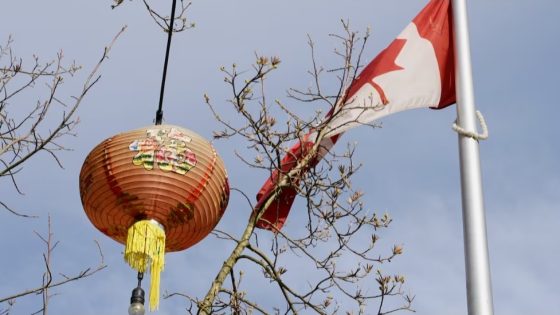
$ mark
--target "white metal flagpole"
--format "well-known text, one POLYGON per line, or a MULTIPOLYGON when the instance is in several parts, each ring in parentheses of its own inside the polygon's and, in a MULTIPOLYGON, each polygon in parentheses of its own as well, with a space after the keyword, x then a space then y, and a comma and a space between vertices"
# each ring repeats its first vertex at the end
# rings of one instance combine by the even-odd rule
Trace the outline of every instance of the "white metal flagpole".
MULTIPOLYGON (((459 133, 459 145, 461 176, 465 262, 468 311, 468 315, 493 315, 493 306, 485 216, 480 164, 478 141, 459 133)), ((457 97, 457 124, 467 131, 476 132, 477 128, 475 114, 474 94, 471 65, 466 0, 452 0, 455 52, 456 89, 457 97)))

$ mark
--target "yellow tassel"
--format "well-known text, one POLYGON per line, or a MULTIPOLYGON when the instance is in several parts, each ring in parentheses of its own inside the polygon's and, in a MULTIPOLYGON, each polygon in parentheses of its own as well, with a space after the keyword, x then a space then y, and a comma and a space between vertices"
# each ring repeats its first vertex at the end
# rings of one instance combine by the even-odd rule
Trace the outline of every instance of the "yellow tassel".
POLYGON ((143 273, 149 268, 151 278, 149 299, 150 307, 150 311, 158 310, 159 300, 160 274, 164 267, 165 241, 165 233, 161 225, 157 222, 153 220, 143 220, 137 222, 129 228, 125 250, 125 261, 134 269, 143 273))

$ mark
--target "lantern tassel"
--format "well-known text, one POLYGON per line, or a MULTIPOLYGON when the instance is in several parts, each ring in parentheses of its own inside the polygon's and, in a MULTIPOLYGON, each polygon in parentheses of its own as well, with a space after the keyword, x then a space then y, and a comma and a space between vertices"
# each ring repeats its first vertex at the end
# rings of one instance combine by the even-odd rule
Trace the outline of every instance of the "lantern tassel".
POLYGON ((131 267, 139 272, 145 273, 149 266, 150 272, 150 290, 149 297, 150 311, 158 310, 159 298, 160 274, 164 267, 165 241, 165 232, 162 226, 157 222, 153 220, 143 220, 135 223, 128 229, 128 233, 124 259, 131 267))

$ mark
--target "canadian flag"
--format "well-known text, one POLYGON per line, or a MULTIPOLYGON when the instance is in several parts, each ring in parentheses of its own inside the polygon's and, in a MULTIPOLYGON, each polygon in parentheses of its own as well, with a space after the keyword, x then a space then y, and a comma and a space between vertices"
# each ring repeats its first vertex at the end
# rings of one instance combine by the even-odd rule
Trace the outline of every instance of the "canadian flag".
MULTIPOLYGON (((342 132, 356 126, 371 122, 387 115, 409 109, 428 107, 435 109, 443 108, 455 103, 455 80, 452 23, 450 0, 431 0, 426 6, 390 45, 368 64, 354 80, 347 91, 345 101, 341 107, 332 109, 328 117, 327 136, 321 141, 318 153, 307 166, 314 167, 330 148, 335 144, 342 132)), ((295 188, 287 187, 282 189, 257 222, 257 227, 272 230, 280 229, 284 224, 297 193, 295 188)), ((293 147, 281 162, 280 173, 285 174, 292 170, 313 145, 317 135, 312 131, 293 147)), ((277 170, 264 184, 258 193, 256 209, 260 209, 271 196, 280 177, 277 170)), ((297 180, 291 184, 298 184, 297 180)))

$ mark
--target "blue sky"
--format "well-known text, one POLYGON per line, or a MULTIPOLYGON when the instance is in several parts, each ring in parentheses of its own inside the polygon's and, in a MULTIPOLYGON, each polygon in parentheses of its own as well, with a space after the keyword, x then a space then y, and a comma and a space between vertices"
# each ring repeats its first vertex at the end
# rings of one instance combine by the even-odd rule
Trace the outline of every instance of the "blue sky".
MULTIPOLYGON (((152 122, 157 104, 166 35, 154 25, 138 0, 126 3, 117 10, 110 10, 110 1, 61 0, 48 2, 35 0, 1 3, 0 42, 13 34, 15 53, 27 60, 35 53, 47 60, 62 49, 68 61, 75 60, 85 69, 60 92, 67 97, 78 92, 80 83, 101 55, 102 49, 125 23, 129 28, 116 44, 107 63, 103 66, 101 79, 79 110, 78 136, 63 143, 74 150, 60 154, 65 168, 61 171, 47 155, 39 155, 19 174, 18 182, 25 195, 19 196, 8 181, 0 182, 1 200, 18 209, 41 216, 36 220, 20 219, 0 210, 1 236, 4 251, 0 264, 0 296, 37 286, 42 274, 41 242, 32 231, 46 231, 47 214, 51 214, 55 236, 61 242, 55 253, 55 270, 70 273, 97 262, 94 238, 101 243, 109 268, 96 276, 61 288, 52 301, 51 314, 125 314, 135 275, 122 261, 122 247, 95 230, 82 211, 78 190, 78 174, 85 155, 102 140, 119 132, 146 126, 152 122)), ((495 314, 560 314, 557 264, 560 217, 559 112, 557 100, 560 46, 559 42, 560 2, 549 0, 486 1, 468 0, 474 82, 477 106, 485 116, 490 129, 490 138, 480 144, 495 310, 495 314)), ((466 314, 466 309, 457 136, 451 129, 456 110, 452 107, 441 111, 415 110, 384 118, 382 129, 357 128, 345 134, 343 141, 358 142, 357 160, 364 165, 353 184, 363 189, 368 206, 381 213, 387 211, 395 219, 391 228, 382 235, 384 244, 403 244, 406 253, 382 269, 407 276, 407 290, 416 296, 414 306, 418 314, 466 314)), ((373 35, 365 55, 370 60, 400 32, 427 2, 422 0, 363 1, 316 0, 272 2, 250 0, 228 1, 194 1, 189 16, 198 27, 174 37, 165 102, 165 118, 168 123, 184 126, 210 138, 212 130, 219 128, 202 102, 204 92, 210 95, 219 108, 229 93, 218 67, 235 63, 248 69, 255 53, 281 56, 282 66, 270 79, 270 96, 286 100, 285 89, 309 85, 305 72, 310 63, 306 34, 316 39, 319 62, 327 65, 336 62, 328 34, 340 31, 340 18, 349 19, 356 31, 371 26, 373 35)), ((162 290, 205 293, 230 245, 206 240, 186 252, 168 255, 162 290)), ((228 167, 231 184, 253 195, 267 175, 244 169, 232 152, 240 143, 219 141, 214 143, 228 167)), ((249 211, 235 195, 219 227, 238 234, 249 211)), ((40 307, 40 298, 34 296, 18 300, 13 314, 29 314, 40 307)), ((181 313, 185 304, 180 300, 165 300, 159 314, 181 313)))

